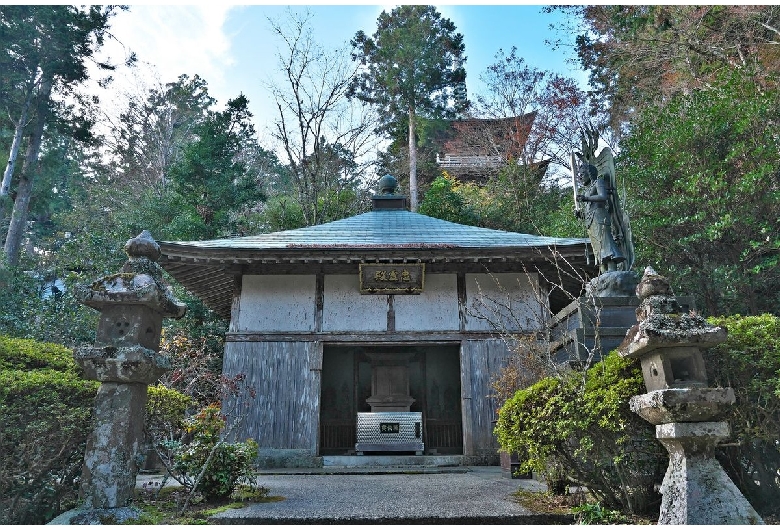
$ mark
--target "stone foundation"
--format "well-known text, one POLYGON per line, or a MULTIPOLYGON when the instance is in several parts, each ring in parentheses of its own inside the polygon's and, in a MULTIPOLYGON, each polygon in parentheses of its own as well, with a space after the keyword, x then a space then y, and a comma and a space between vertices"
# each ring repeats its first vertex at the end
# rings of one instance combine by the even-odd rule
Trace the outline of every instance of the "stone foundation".
POLYGON ((725 329, 709 325, 703 317, 683 309, 676 299, 667 280, 648 267, 635 292, 641 301, 636 313, 638 323, 629 330, 618 351, 621 356, 639 359, 647 393, 630 399, 631 410, 656 426, 656 437, 669 452, 669 464, 661 487, 662 501, 658 524, 763 524, 762 520, 728 476, 714 456, 715 446, 730 436, 729 423, 722 420, 736 400, 732 388, 708 388, 702 350, 723 342, 728 334, 725 329))

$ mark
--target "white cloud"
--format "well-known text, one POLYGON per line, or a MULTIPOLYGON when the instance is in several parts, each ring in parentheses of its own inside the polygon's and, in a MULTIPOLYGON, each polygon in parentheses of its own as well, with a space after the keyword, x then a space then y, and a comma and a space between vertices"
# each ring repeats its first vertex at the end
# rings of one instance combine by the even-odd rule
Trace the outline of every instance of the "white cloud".
POLYGON ((224 69, 233 63, 230 38, 222 31, 231 6, 211 5, 183 6, 137 5, 117 15, 112 22, 112 32, 127 49, 136 53, 138 60, 155 65, 163 82, 174 80, 181 74, 199 75, 215 86, 224 85, 224 69))
MULTIPOLYGON (((231 44, 231 37, 225 33, 224 26, 232 6, 205 5, 132 5, 128 11, 120 11, 111 19, 109 31, 113 38, 107 38, 96 58, 119 66, 112 74, 115 80, 105 88, 98 87, 97 80, 105 76, 105 72, 92 71, 85 88, 87 92, 98 95, 101 102, 101 110, 111 122, 126 106, 128 94, 144 97, 148 89, 159 84, 175 81, 182 73, 193 77, 196 73, 207 81, 210 94, 223 104, 228 98, 229 90, 225 72, 235 61, 231 44), (137 67, 130 69, 122 65, 131 52, 135 53, 138 61, 137 67)), ((102 123, 98 127, 100 133, 106 124, 102 123)))

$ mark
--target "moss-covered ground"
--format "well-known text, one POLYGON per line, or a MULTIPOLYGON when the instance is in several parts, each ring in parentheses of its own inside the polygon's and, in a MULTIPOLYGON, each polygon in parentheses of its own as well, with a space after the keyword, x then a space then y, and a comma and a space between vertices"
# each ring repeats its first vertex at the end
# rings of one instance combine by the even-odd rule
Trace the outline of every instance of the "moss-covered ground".
POLYGON ((227 509, 240 508, 252 503, 275 502, 283 500, 283 497, 269 495, 269 491, 265 488, 241 488, 236 490, 230 498, 218 501, 207 501, 196 495, 189 503, 185 510, 186 492, 180 487, 166 487, 160 490, 138 488, 133 506, 144 512, 137 519, 126 520, 125 524, 138 525, 184 525, 209 524, 208 518, 227 509))

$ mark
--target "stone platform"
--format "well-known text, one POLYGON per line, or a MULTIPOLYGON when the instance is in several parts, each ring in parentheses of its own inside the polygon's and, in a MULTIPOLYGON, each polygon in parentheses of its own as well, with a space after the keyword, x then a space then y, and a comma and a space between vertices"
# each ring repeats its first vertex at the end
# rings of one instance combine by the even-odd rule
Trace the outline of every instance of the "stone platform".
POLYGON ((458 455, 425 456, 409 455, 376 455, 369 454, 360 456, 322 456, 324 470, 339 468, 352 469, 361 469, 366 471, 379 470, 389 470, 401 468, 408 469, 418 469, 455 468, 469 465, 469 458, 458 455))

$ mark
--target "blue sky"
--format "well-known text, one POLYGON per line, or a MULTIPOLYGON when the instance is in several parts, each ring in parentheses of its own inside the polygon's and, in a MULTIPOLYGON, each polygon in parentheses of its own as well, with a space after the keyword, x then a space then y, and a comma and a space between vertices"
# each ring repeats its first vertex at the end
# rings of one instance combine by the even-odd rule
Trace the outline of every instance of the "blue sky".
MULTIPOLYGON (((112 21, 113 34, 128 48, 136 52, 140 60, 150 65, 140 70, 144 76, 156 71, 162 83, 175 80, 179 74, 198 74, 208 82, 211 94, 222 104, 242 92, 247 96, 260 133, 275 117, 264 82, 276 73, 277 42, 271 33, 268 18, 283 18, 287 10, 300 11, 308 9, 313 15, 313 33, 315 40, 327 47, 336 47, 349 41, 359 29, 371 35, 375 31, 377 16, 384 10, 391 10, 394 5, 252 5, 236 6, 213 4, 196 5, 131 5, 129 12, 120 13, 112 21)), ((494 60, 495 53, 501 48, 508 52, 515 45, 529 66, 552 71, 578 79, 584 87, 585 74, 570 64, 571 55, 564 50, 553 51, 544 41, 558 36, 548 27, 561 16, 542 13, 542 5, 448 5, 436 6, 443 16, 453 21, 457 29, 464 37, 466 53, 467 86, 470 96, 482 89, 479 77, 494 60)), ((121 59, 122 50, 113 43, 105 51, 121 59)), ((119 74, 118 84, 111 90, 120 90, 123 82, 119 74)), ((118 97, 109 96, 108 101, 121 101, 118 97)))

